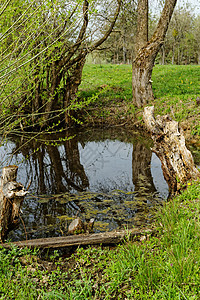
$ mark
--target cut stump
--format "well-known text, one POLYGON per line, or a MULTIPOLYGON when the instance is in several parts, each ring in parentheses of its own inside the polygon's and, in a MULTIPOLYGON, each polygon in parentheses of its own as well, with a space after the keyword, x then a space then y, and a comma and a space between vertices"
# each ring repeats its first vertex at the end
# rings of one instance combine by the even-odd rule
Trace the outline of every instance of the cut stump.
POLYGON ((13 229, 19 224, 20 212, 20 208, 24 199, 24 197, 28 192, 24 190, 24 186, 20 183, 16 182, 18 166, 8 166, 3 168, 2 173, 0 185, 0 240, 2 243, 6 239, 9 232, 13 229))
POLYGON ((185 139, 180 129, 179 133, 178 123, 170 118, 168 115, 162 116, 157 116, 155 120, 154 116, 154 106, 144 108, 143 119, 147 129, 151 134, 151 136, 154 142, 154 146, 152 150, 159 158, 161 162, 164 177, 168 184, 169 188, 170 195, 174 194, 180 190, 188 181, 193 180, 197 180, 197 178, 200 178, 200 173, 195 166, 193 158, 191 153, 186 147, 185 143, 185 139))

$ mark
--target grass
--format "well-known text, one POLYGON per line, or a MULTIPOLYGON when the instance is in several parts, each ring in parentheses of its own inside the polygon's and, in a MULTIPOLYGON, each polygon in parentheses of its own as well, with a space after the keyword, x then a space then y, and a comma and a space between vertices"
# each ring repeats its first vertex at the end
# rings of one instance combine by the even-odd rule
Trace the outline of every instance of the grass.
MULTIPOLYGON (((84 66, 82 82, 80 87, 81 97, 86 98, 98 95, 92 105, 88 105, 85 122, 98 123, 98 120, 101 116, 101 121, 107 124, 118 123, 122 123, 126 120, 130 124, 135 122, 135 118, 140 119, 142 110, 136 109, 132 103, 131 79, 132 74, 130 65, 87 65, 84 66)), ((153 70, 152 76, 155 99, 150 105, 155 105, 155 114, 168 114, 174 119, 183 123, 184 130, 188 130, 190 134, 200 136, 200 106, 196 106, 196 99, 200 94, 200 66, 196 66, 192 65, 184 66, 169 65, 163 66, 157 65, 153 70)))
MULTIPOLYGON (((155 226, 158 231, 154 236, 146 235, 143 240, 128 241, 117 247, 96 247, 80 248, 69 258, 62 257, 58 251, 44 258, 38 250, 19 249, 13 246, 11 250, 0 248, 0 299, 30 300, 35 299, 147 299, 182 299, 195 300, 200 299, 200 247, 199 243, 200 237, 200 182, 188 183, 188 188, 180 195, 164 205, 158 214, 155 226)), ((82 98, 89 99, 88 104, 87 116, 90 122, 100 118, 104 121, 124 122, 124 118, 131 122, 135 118, 141 118, 141 110, 136 110, 132 104, 131 87, 131 67, 126 65, 85 65, 80 94, 82 98)), ((156 99, 153 103, 156 109, 156 113, 163 114, 168 113, 183 124, 188 122, 190 131, 193 135, 200 136, 200 107, 196 107, 195 100, 200 94, 200 66, 155 66, 153 74, 153 87, 156 99)))
POLYGON ((102 65, 86 64, 84 67, 81 88, 81 90, 85 92, 86 95, 91 94, 98 91, 99 88, 103 88, 106 86, 111 87, 106 92, 105 96, 108 97, 111 101, 115 99, 126 99, 130 101, 132 96, 131 87, 131 80, 132 74, 130 65, 114 65, 110 64, 102 65))
POLYGON ((199 245, 200 231, 200 183, 195 183, 188 183, 188 188, 180 195, 165 205, 157 215, 156 227, 158 233, 153 236, 147 235, 145 241, 136 240, 127 242, 115 248, 103 247, 97 247, 79 248, 70 258, 61 258, 57 250, 48 262, 39 258, 39 252, 33 252, 27 249, 21 250, 14 247, 10 250, 0 249, 0 299, 125 299, 200 299, 200 249, 199 245))
POLYGON ((163 114, 170 114, 172 118, 180 122, 184 123, 186 127, 191 130, 191 135, 200 135, 200 106, 196 106, 196 99, 200 94, 200 66, 173 66, 156 66, 154 69, 153 75, 152 77, 154 82, 153 86, 155 98, 154 104, 156 109, 156 113, 163 114))

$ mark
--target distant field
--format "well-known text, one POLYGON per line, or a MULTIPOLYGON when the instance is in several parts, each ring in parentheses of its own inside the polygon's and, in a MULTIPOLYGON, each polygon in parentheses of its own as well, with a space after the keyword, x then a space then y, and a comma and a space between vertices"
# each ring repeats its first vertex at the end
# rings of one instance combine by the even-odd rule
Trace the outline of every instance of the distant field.
POLYGON ((83 70, 83 75, 82 79, 81 90, 85 92, 85 95, 91 95, 99 90, 99 88, 105 88, 105 86, 109 86, 111 89, 107 90, 105 96, 111 99, 124 99, 131 100, 132 96, 131 85, 131 80, 132 74, 130 65, 114 65, 108 64, 102 65, 86 64, 83 70))
MULTIPOLYGON (((171 65, 160 66, 162 65, 156 65, 153 70, 152 78, 153 82, 153 88, 155 97, 155 101, 149 104, 155 104, 156 112, 162 114, 167 113, 171 114, 173 118, 175 118, 179 121, 185 120, 189 118, 192 125, 192 130, 194 134, 200 135, 200 107, 195 105, 197 96, 200 96, 200 66, 192 65, 183 66, 171 65)), ((132 74, 131 65, 114 65, 108 64, 102 65, 86 64, 83 71, 82 83, 80 87, 81 93, 83 97, 87 97, 99 92, 101 89, 105 89, 99 98, 102 106, 113 102, 117 103, 123 101, 128 103, 132 103, 132 93, 131 82, 132 74)))
MULTIPOLYGON (((156 98, 164 97, 169 96, 173 97, 176 96, 186 98, 197 97, 200 93, 200 66, 181 66, 171 65, 161 66, 159 65, 154 67, 152 76, 154 93, 156 98)), ((132 71, 130 65, 113 65, 109 64, 101 65, 88 64, 84 66, 81 89, 86 90, 95 91, 99 87, 105 85, 105 84, 114 87, 121 87, 123 90, 122 97, 126 96, 130 100, 132 96, 131 87, 131 83, 132 71)))

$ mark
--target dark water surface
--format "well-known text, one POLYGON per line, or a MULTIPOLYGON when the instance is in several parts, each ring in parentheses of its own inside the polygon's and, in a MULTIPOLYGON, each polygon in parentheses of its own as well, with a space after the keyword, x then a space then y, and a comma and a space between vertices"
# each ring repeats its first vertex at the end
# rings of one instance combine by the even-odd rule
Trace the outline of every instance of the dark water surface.
POLYGON ((38 140, 32 138, 29 142, 24 138, 11 137, 0 149, 0 157, 3 167, 8 163, 19 165, 17 180, 27 187, 31 179, 30 193, 25 199, 22 210, 23 224, 9 235, 10 240, 18 240, 27 239, 52 236, 61 236, 76 215, 85 220, 95 217, 94 232, 108 231, 118 228, 126 228, 134 225, 139 226, 151 222, 154 209, 168 196, 168 187, 163 177, 160 161, 154 153, 150 150, 152 143, 150 139, 143 136, 138 132, 119 130, 95 130, 91 131, 87 130, 77 134, 69 133, 61 136, 39 137, 38 140), (75 137, 65 141, 58 141, 69 136, 75 137), (54 139, 58 140, 53 143, 54 139))

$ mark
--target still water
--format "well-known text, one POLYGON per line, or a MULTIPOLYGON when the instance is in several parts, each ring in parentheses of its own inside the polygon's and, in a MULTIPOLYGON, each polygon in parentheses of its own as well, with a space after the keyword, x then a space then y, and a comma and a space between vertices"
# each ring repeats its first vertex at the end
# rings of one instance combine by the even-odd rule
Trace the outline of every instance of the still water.
POLYGON ((18 240, 54 236, 60 236, 64 234, 73 218, 78 216, 85 221, 95 217, 94 232, 110 231, 116 229, 142 225, 152 222, 154 209, 168 197, 168 187, 163 176, 160 162, 156 155, 151 152, 152 143, 150 139, 143 136, 138 132, 118 130, 109 130, 105 131, 99 130, 87 131, 77 133, 69 132, 60 136, 36 137, 38 138, 11 137, 0 149, 0 156, 2 167, 8 164, 15 164, 19 167, 17 180, 27 187, 30 183, 29 195, 25 198, 22 209, 23 224, 9 235, 10 240, 18 240))

